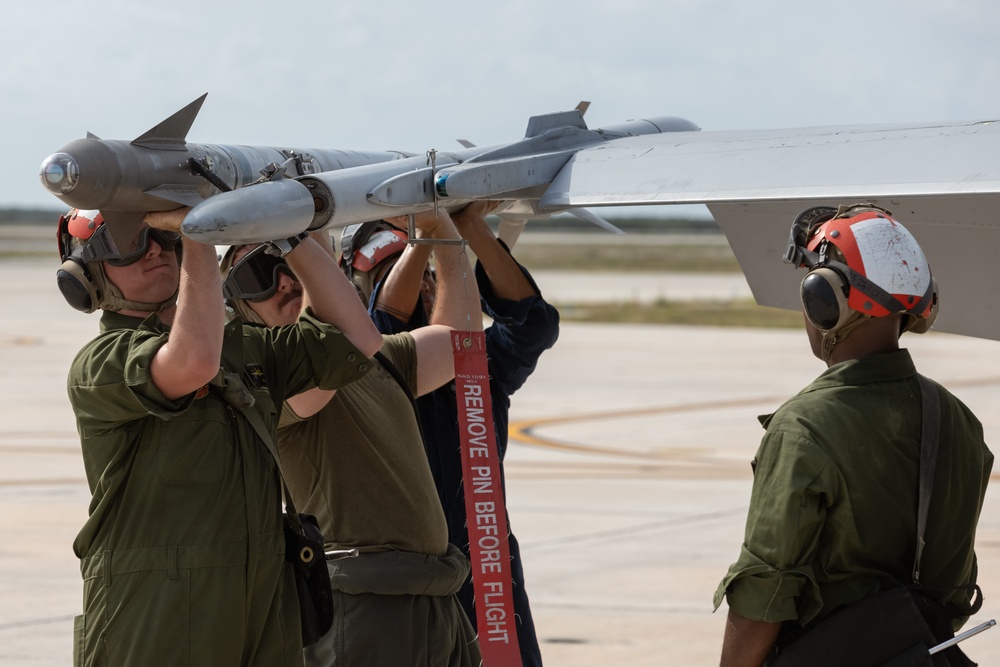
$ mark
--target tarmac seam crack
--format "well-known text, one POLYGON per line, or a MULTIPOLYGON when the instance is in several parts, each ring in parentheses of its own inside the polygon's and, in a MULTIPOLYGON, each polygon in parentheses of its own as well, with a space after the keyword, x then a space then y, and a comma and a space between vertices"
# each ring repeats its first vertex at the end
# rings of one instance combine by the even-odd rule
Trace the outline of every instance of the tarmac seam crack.
POLYGON ((561 547, 571 544, 578 544, 587 542, 634 535, 651 532, 665 528, 675 527, 745 515, 746 511, 745 505, 740 507, 701 514, 677 517, 631 527, 592 532, 593 533, 528 542, 521 542, 522 551, 538 551, 561 547))
POLYGON ((27 620, 8 623, 0 623, 0 632, 7 630, 57 623, 68 622, 74 621, 75 615, 70 615, 52 617, 40 619, 27 620))

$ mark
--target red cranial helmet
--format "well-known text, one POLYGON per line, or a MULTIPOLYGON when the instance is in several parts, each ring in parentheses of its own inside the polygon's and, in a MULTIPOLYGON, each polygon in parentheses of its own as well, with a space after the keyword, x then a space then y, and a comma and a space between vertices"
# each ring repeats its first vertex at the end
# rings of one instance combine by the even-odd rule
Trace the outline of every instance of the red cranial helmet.
POLYGON ((911 233, 885 210, 871 205, 856 205, 837 209, 822 207, 808 209, 797 217, 785 260, 811 269, 800 285, 800 295, 805 316, 821 331, 835 333, 860 317, 883 317, 899 314, 906 315, 904 329, 922 333, 930 328, 937 313, 937 288, 924 253, 911 233))

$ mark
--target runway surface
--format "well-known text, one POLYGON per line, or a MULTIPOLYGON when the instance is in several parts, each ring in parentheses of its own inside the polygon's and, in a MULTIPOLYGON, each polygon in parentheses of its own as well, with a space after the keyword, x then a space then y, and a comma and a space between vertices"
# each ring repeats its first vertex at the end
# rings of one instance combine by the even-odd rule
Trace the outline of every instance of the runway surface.
MULTIPOLYGON (((546 664, 553 667, 717 665, 726 609, 712 613, 712 593, 740 548, 751 479, 749 464, 762 434, 755 416, 771 411, 822 371, 822 364, 810 356, 803 332, 658 326, 565 324, 556 347, 544 355, 534 377, 512 398, 512 440, 506 463, 510 520, 522 546, 529 593, 546 664)), ((65 392, 65 374, 76 350, 97 331, 98 317, 78 314, 63 303, 54 286, 54 265, 37 260, 1 260, 0 279, 5 287, 0 333, 0 591, 0 666, 61 666, 71 663, 72 617, 80 612, 82 585, 71 542, 86 517, 89 500, 72 415, 65 392)), ((922 371, 949 387, 979 415, 995 451, 1000 429, 1000 343, 938 334, 904 338, 922 371)), ((1000 616, 1000 498, 995 487, 989 490, 977 542, 985 604, 976 622, 1000 616)), ((967 641, 965 650, 982 665, 1000 664, 1000 629, 967 641)), ((605 276, 601 280, 623 299, 636 279, 605 276)), ((558 280, 540 272, 539 284, 552 300, 563 300, 558 280)))

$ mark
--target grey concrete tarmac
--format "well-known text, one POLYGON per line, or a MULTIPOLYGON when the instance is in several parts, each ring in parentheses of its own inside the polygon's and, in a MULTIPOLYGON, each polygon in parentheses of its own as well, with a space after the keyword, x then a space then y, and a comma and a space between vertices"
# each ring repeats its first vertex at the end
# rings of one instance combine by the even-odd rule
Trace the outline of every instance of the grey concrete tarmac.
MULTIPOLYGON (((511 443, 506 464, 511 524, 521 543, 532 606, 546 664, 551 667, 717 665, 726 607, 713 614, 711 596, 740 546, 751 481, 749 464, 761 435, 755 416, 772 410, 823 370, 810 355, 802 332, 658 326, 564 325, 557 347, 547 353, 527 385, 513 397, 511 443)), ((65 392, 65 374, 76 350, 97 331, 98 317, 78 314, 63 303, 54 286, 54 264, 36 260, 0 260, 0 279, 5 287, 0 332, 0 603, 0 666, 57 666, 71 664, 72 617, 80 612, 82 585, 71 543, 87 515, 89 500, 72 413, 65 392)), ((988 442, 996 443, 1000 429, 1000 343, 938 334, 905 338, 921 370, 954 390, 983 420, 988 442)), ((986 603, 975 622, 1000 616, 1000 498, 995 487, 988 494, 977 542, 986 603)), ((982 665, 1000 664, 1000 629, 967 641, 965 650, 982 665)), ((541 286, 555 301, 560 288, 542 278, 541 286)))

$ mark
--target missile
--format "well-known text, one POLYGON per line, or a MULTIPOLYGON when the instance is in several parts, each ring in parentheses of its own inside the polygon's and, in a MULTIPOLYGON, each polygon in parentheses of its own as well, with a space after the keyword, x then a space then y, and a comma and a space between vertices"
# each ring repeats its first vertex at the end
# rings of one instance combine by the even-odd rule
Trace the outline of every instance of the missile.
MULTIPOLYGON (((395 151, 375 152, 202 144, 187 143, 186 137, 205 99, 206 93, 132 141, 102 139, 91 133, 84 138, 73 141, 45 159, 40 171, 42 185, 69 207, 102 210, 116 244, 128 243, 145 212, 171 210, 183 206, 195 206, 221 192, 243 188, 261 178, 261 171, 280 164, 288 176, 301 176, 396 160, 411 154, 395 151)), ((270 197, 279 188, 270 188, 270 197)), ((253 193, 248 199, 262 196, 253 193)))
MULTIPOLYGON (((523 140, 486 147, 463 144, 464 148, 453 152, 429 152, 424 155, 293 177, 298 186, 290 185, 264 193, 252 193, 256 185, 218 194, 198 205, 186 216, 183 233, 202 242, 222 243, 272 240, 278 235, 265 236, 280 229, 289 236, 302 231, 336 227, 425 210, 439 204, 453 209, 476 199, 497 199, 531 203, 537 218, 551 215, 553 211, 539 212, 534 204, 577 150, 609 140, 652 133, 697 131, 701 128, 681 118, 667 117, 639 120, 595 130, 588 129, 580 109, 532 117, 523 140), (309 197, 315 205, 311 212, 302 204, 309 197), (270 218, 276 222, 270 228, 265 222, 270 218), (298 206, 285 205, 292 201, 301 202, 298 206), (253 210, 252 221, 245 218, 253 210)), ((593 214, 580 217, 596 222, 593 214)), ((517 217, 524 217, 524 211, 517 211, 517 217)))

